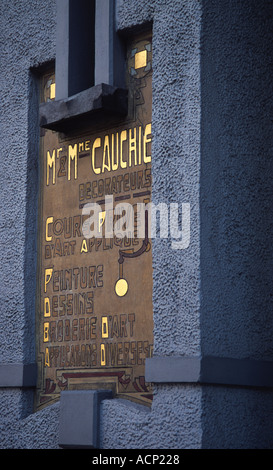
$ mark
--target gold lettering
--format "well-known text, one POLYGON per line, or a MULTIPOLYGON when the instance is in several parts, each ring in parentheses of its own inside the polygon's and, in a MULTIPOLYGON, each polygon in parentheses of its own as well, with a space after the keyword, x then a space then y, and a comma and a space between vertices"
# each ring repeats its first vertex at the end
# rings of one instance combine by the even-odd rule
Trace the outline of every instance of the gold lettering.
POLYGON ((134 165, 137 165, 137 157, 136 134, 136 128, 129 130, 129 164, 130 168, 132 165, 132 154, 134 151, 134 165), (133 136, 132 134, 133 132, 133 136))
POLYGON ((110 154, 109 141, 109 137, 110 136, 106 135, 104 141, 103 158, 102 170, 103 174, 106 168, 109 171, 111 171, 110 160, 110 154), (107 164, 106 162, 107 159, 107 164))
POLYGON ((116 163, 115 160, 114 142, 115 138, 114 134, 112 134, 112 170, 115 171, 118 169, 118 151, 119 145, 118 132, 116 135, 116 163))
POLYGON ((99 232, 101 232, 102 227, 105 221, 106 213, 106 211, 101 211, 103 212, 99 212, 99 232))
POLYGON ((56 172, 56 153, 55 149, 54 149, 51 156, 50 151, 47 151, 47 156, 46 177, 47 178, 46 181, 47 187, 49 184, 49 168, 53 169, 52 170, 52 181, 53 185, 55 184, 56 172))
POLYGON ((50 305, 50 301, 48 297, 45 297, 44 302, 44 317, 49 317, 51 316, 50 305))
POLYGON ((105 345, 103 344, 101 344, 101 364, 102 366, 106 365, 106 358, 105 349, 105 345))
POLYGON ((101 138, 96 138, 93 144, 92 149, 92 167, 93 171, 95 174, 99 174, 101 173, 101 169, 96 167, 95 164, 95 150, 101 147, 101 138))
POLYGON ((108 333, 108 318, 106 317, 102 317, 102 338, 108 338, 109 334, 108 333))
POLYGON ((142 159, 142 128, 143 127, 139 126, 139 153, 138 164, 141 165, 142 159))
POLYGON ((57 151, 57 158, 59 158, 60 154, 59 156, 60 152, 64 149, 61 148, 58 148, 57 151))
POLYGON ((151 156, 146 154, 147 152, 147 150, 146 145, 151 142, 152 138, 148 136, 151 134, 151 124, 147 124, 145 128, 144 136, 144 140, 143 157, 143 162, 146 163, 150 163, 151 161, 151 156))
POLYGON ((53 270, 52 268, 49 268, 45 269, 45 294, 46 292, 46 287, 49 282, 50 282, 52 275, 53 270))
POLYGON ((128 131, 124 130, 121 132, 120 139, 120 164, 121 168, 127 168, 127 162, 124 162, 123 159, 123 144, 127 139, 127 132, 128 131))
POLYGON ((78 148, 77 144, 73 145, 75 146, 69 145, 68 154, 68 180, 72 179, 71 178, 71 160, 75 161, 74 174, 74 179, 77 179, 77 175, 78 159, 78 148))
POLYGON ((49 353, 49 349, 47 348, 46 347, 45 354, 45 367, 48 366, 46 367, 50 367, 49 353))
POLYGON ((49 236, 48 233, 48 225, 53 223, 53 217, 48 217, 46 221, 46 241, 50 241, 52 240, 52 236, 49 236))
POLYGON ((83 239, 81 249, 81 253, 84 252, 86 252, 87 254, 88 251, 86 239, 83 239))
POLYGON ((49 322, 45 322, 47 323, 44 323, 44 342, 48 342, 49 340, 49 322))

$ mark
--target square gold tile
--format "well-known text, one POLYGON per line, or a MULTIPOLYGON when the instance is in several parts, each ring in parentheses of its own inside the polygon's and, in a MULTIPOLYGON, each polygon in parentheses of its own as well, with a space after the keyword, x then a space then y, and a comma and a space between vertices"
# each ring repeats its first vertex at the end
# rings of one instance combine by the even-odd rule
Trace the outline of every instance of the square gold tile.
POLYGON ((51 100, 55 99, 55 84, 56 83, 50 85, 50 98, 51 100))
POLYGON ((138 69, 146 66, 147 64, 147 50, 146 50, 139 52, 135 54, 135 69, 138 69))

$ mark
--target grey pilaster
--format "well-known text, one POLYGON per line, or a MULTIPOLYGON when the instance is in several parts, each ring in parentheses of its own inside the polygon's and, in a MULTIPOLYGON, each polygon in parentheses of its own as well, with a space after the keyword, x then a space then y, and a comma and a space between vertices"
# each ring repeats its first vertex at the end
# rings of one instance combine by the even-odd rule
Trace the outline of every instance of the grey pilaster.
POLYGON ((121 41, 116 33, 115 18, 115 0, 96 0, 95 27, 95 85, 98 84, 103 83, 120 87, 125 87, 125 55, 121 41))
POLYGON ((95 0, 58 0, 57 5, 57 26, 56 49, 56 100, 64 99, 90 87, 94 85, 94 41, 95 33, 94 29, 95 19, 95 0))

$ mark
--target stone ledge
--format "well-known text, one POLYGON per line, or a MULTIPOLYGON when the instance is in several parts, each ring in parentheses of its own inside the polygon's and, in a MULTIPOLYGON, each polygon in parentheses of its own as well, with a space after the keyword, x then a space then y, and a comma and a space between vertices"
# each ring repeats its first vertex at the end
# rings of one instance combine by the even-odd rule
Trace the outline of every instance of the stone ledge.
POLYGON ((5 364, 1 363, 0 366, 0 388, 20 388, 35 387, 37 379, 37 366, 35 363, 31 364, 15 363, 9 363, 5 364))
POLYGON ((101 119, 120 119, 127 115, 128 107, 127 90, 102 83, 81 92, 68 98, 60 100, 41 103, 39 111, 40 127, 59 132, 67 133, 73 130, 81 129, 86 126, 96 123, 101 119))
POLYGON ((269 361, 246 359, 239 359, 210 356, 206 356, 202 358, 194 357, 154 357, 146 360, 146 367, 145 378, 147 382, 158 383, 189 383, 212 384, 230 385, 252 387, 273 387, 273 361, 269 361))

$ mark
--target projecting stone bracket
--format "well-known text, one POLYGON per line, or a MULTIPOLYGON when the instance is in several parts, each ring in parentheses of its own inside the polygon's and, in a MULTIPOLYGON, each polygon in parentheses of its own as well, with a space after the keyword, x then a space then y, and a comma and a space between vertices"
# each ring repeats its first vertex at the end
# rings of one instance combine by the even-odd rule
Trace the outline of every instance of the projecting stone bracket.
POLYGON ((59 100, 46 102, 40 104, 39 114, 40 126, 44 128, 59 132, 66 133, 94 124, 98 124, 101 119, 104 123, 109 122, 113 122, 127 116, 128 106, 128 94, 127 90, 102 83, 102 84, 94 86, 77 94, 67 98, 59 100))
POLYGON ((74 390, 61 392, 60 409, 59 446, 63 448, 86 448, 95 449, 99 447, 100 417, 100 405, 102 400, 108 399, 112 399, 112 391, 108 390, 74 390))

